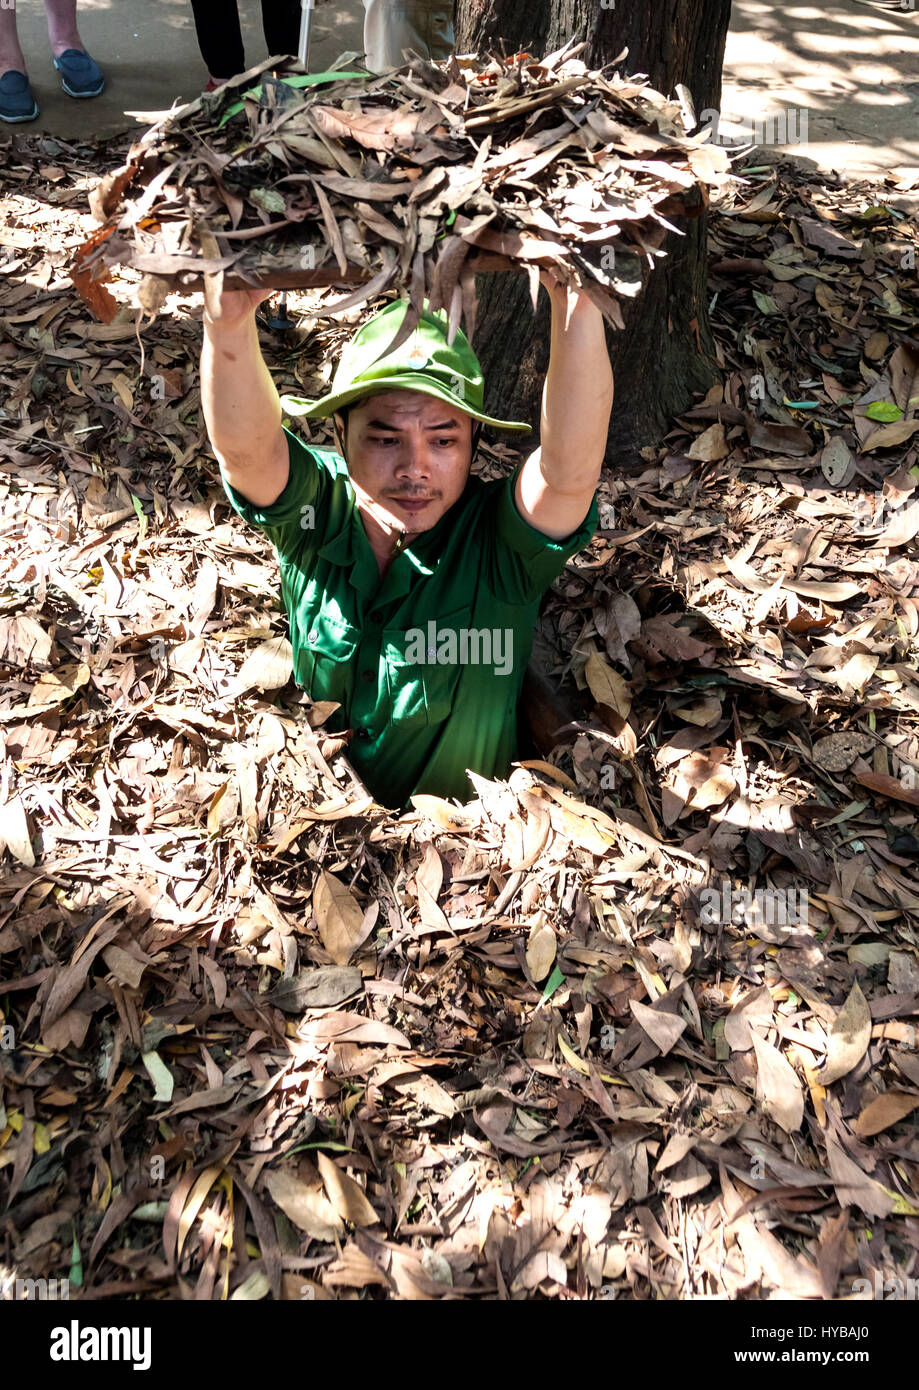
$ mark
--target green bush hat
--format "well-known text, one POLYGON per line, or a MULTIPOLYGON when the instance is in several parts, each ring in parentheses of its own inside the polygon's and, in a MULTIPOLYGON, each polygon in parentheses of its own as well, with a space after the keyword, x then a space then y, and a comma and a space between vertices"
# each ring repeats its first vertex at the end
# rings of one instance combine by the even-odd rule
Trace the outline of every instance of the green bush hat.
POLYGON ((465 335, 459 329, 451 347, 447 342, 448 318, 443 311, 432 313, 426 304, 416 329, 396 351, 380 356, 387 344, 393 341, 409 309, 408 301, 398 299, 370 318, 343 349, 329 394, 314 402, 291 395, 281 396, 282 409, 289 415, 317 419, 329 417, 344 406, 382 391, 405 389, 423 392, 459 408, 475 420, 502 430, 529 434, 532 427, 524 423, 495 419, 483 413, 484 381, 481 366, 465 335))

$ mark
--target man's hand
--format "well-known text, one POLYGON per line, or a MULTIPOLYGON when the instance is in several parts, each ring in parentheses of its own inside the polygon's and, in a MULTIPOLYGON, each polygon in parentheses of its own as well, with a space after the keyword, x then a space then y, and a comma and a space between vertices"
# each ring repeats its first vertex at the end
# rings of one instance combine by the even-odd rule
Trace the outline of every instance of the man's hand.
POLYGON ((570 288, 562 282, 550 271, 540 269, 539 276, 540 283, 546 290, 552 303, 553 313, 558 306, 566 304, 570 288))
POLYGON ((556 278, 551 271, 541 270, 539 275, 540 283, 548 293, 552 309, 553 326, 559 321, 567 328, 573 315, 596 315, 600 313, 586 292, 565 284, 556 278))
POLYGON ((217 317, 212 316, 205 304, 204 319, 206 328, 212 326, 224 331, 232 331, 238 328, 252 316, 259 305, 273 295, 275 290, 260 288, 243 290, 223 290, 219 300, 219 307, 217 317))

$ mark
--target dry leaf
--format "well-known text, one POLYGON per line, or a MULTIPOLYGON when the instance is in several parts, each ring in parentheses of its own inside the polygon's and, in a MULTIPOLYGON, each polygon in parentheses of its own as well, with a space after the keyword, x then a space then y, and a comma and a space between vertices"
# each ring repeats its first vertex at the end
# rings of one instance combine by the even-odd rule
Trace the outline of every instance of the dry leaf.
POLYGON ((320 869, 313 894, 313 909, 323 946, 337 965, 346 966, 354 952, 369 934, 374 922, 375 914, 369 920, 349 888, 334 875, 324 869, 320 869))
POLYGON ((590 691, 597 703, 610 707, 624 719, 628 717, 631 706, 631 695, 627 683, 597 654, 593 653, 588 658, 584 672, 590 691))
POLYGON ((915 806, 919 806, 919 789, 904 784, 904 782, 887 774, 876 773, 867 768, 856 772, 856 780, 859 784, 876 793, 887 798, 915 806))
POLYGON ((299 1013, 312 1008, 330 1007, 343 1002, 364 988, 360 969, 356 967, 335 965, 306 970, 291 979, 281 981, 267 997, 278 1008, 285 1012, 299 1013))
POLYGON ((341 1170, 337 1164, 320 1150, 317 1154, 317 1164, 330 1202, 340 1217, 345 1221, 357 1227, 363 1227, 377 1223, 380 1219, 368 1200, 364 1192, 357 1183, 341 1170))
POLYGON ((432 899, 436 902, 442 888, 444 874, 443 863, 433 843, 427 842, 424 846, 424 857, 415 874, 416 884, 425 888, 432 899))
POLYGON ((330 1201, 315 1187, 311 1186, 291 1173, 282 1171, 275 1172, 267 1171, 262 1175, 262 1181, 276 1203, 293 1224, 306 1233, 311 1239, 330 1242, 344 1234, 345 1226, 342 1217, 330 1201))
POLYGON ((897 347, 888 364, 893 399, 905 415, 919 410, 919 350, 905 343, 897 347))
POLYGON ((253 688, 265 691, 278 689, 286 685, 293 673, 292 646, 286 637, 276 637, 262 643, 248 655, 241 668, 234 684, 234 694, 241 694, 253 688))
POLYGON ((688 451, 688 458, 707 462, 719 460, 727 456, 730 451, 726 439, 724 427, 720 422, 716 422, 696 438, 688 451))
POLYGON ((897 508, 890 523, 875 540, 874 544, 879 548, 893 549, 905 546, 919 534, 919 501, 914 500, 908 504, 897 508))
POLYGON ((757 1064, 757 1096, 761 1101, 765 1112, 787 1133, 795 1133, 800 1127, 803 1119, 804 1101, 802 1086, 795 1072, 779 1051, 757 1034, 754 1029, 750 1033, 757 1064))
POLYGON ((473 822, 466 814, 441 798, 425 794, 411 796, 411 803, 421 815, 448 830, 463 830, 472 828, 473 822))
POLYGON ((677 717, 684 721, 700 727, 710 727, 716 723, 722 714, 722 705, 720 700, 714 697, 710 697, 692 704, 681 706, 674 711, 677 717))
POLYGON ((534 981, 540 983, 547 977, 555 960, 557 945, 556 933, 548 926, 534 925, 529 935, 526 952, 527 966, 534 981))
POLYGON ((879 448, 890 448, 901 444, 910 439, 919 427, 919 418, 909 420, 900 420, 882 427, 871 434, 863 444, 863 451, 869 452, 879 448))
MULTIPOLYGON (((433 1078, 422 1073, 412 1072, 408 1073, 398 1072, 381 1083, 392 1086, 398 1092, 409 1096, 415 1104, 430 1112, 451 1118, 457 1113, 457 1106, 452 1096, 433 1078)), ((401 1069, 405 1064, 396 1062, 391 1065, 401 1069)), ((376 1070, 374 1074, 376 1080, 376 1070)))
POLYGON ((52 650, 52 638, 33 617, 25 614, 7 618, 0 618, 0 662, 16 670, 31 665, 37 668, 46 665, 52 650))
POLYGON ((774 1012, 774 1005, 769 988, 764 985, 747 994, 731 1011, 724 1020, 724 1036, 729 1046, 736 1051, 746 1051, 754 1046, 754 1037, 751 1031, 751 1025, 762 1028, 771 1025, 774 1012))
POLYGON ((855 1205, 868 1215, 880 1218, 887 1216, 894 1207, 894 1198, 879 1183, 872 1179, 845 1153, 836 1139, 831 1134, 827 1139, 827 1157, 838 1199, 843 1206, 855 1205))
POLYGON ((654 1009, 633 999, 629 999, 629 1006, 641 1028, 655 1044, 663 1055, 667 1055, 686 1029, 687 1024, 685 1019, 669 1013, 654 1009))
POLYGON ((607 653, 611 661, 630 667, 631 663, 626 644, 638 636, 641 628, 641 617, 639 609, 633 599, 624 593, 618 592, 611 596, 605 615, 606 625, 605 633, 600 632, 604 637, 607 653))
POLYGON ((15 858, 27 868, 32 868, 36 862, 35 855, 32 848, 26 813, 21 796, 15 796, 0 807, 0 854, 5 846, 15 858))
POLYGON ((827 1041, 827 1057, 825 1066, 818 1071, 818 1078, 821 1085, 825 1087, 845 1076, 860 1062, 870 1044, 872 1023, 867 1003, 860 987, 856 981, 850 992, 845 1004, 837 1016, 827 1041))
POLYGON ((878 1096, 862 1109, 854 1124, 854 1132, 860 1138, 866 1138, 881 1132, 904 1118, 919 1106, 919 1095, 911 1094, 899 1091, 888 1091, 878 1096))
POLYGON ((832 487, 841 487, 847 485, 855 473, 855 464, 853 456, 842 435, 832 436, 820 454, 821 470, 832 487))

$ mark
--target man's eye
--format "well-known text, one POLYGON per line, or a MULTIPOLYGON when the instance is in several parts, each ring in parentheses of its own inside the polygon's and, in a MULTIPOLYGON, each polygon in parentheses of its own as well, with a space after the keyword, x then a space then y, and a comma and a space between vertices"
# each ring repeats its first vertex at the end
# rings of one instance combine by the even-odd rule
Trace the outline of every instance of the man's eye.
POLYGON ((442 438, 437 441, 440 446, 447 447, 451 447, 457 443, 457 439, 454 437, 449 437, 447 438, 442 438))

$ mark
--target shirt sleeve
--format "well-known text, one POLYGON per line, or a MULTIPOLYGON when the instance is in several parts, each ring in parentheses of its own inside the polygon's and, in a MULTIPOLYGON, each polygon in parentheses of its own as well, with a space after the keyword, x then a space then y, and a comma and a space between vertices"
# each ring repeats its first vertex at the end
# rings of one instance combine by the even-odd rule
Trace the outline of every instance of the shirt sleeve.
POLYGON ((308 446, 285 427, 289 451, 289 478, 283 492, 269 507, 261 507, 247 499, 230 484, 221 469, 221 481, 232 508, 249 523, 263 531, 281 555, 316 546, 325 538, 325 523, 332 481, 330 473, 335 471, 335 464, 327 461, 322 454, 308 446))
POLYGON ((511 603, 527 603, 539 598, 562 572, 569 559, 588 545, 600 521, 595 493, 583 523, 570 537, 555 541, 539 531, 523 518, 518 510, 515 499, 516 483, 522 468, 522 464, 498 486, 493 515, 493 535, 494 551, 491 564, 492 586, 498 598, 511 603))

